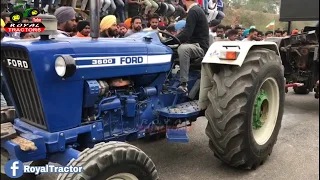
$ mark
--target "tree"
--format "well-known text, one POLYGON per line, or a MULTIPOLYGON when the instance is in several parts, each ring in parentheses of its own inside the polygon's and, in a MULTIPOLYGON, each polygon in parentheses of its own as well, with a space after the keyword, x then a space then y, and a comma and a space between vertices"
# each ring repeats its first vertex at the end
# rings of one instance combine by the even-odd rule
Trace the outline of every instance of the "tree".
POLYGON ((247 0, 226 0, 225 3, 228 3, 231 7, 235 9, 239 9, 246 5, 247 0))
POLYGON ((279 6, 280 4, 280 0, 248 0, 245 8, 251 10, 263 12, 268 13, 276 14, 279 6))

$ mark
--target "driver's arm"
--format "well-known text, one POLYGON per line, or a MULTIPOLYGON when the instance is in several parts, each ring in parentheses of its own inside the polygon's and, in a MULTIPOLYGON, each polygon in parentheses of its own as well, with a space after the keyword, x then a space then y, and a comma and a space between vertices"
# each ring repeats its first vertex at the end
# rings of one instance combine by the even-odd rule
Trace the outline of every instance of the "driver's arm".
POLYGON ((190 11, 187 16, 186 21, 186 25, 182 32, 181 32, 176 36, 180 41, 181 43, 185 43, 192 35, 196 25, 197 17, 196 12, 194 11, 190 11))

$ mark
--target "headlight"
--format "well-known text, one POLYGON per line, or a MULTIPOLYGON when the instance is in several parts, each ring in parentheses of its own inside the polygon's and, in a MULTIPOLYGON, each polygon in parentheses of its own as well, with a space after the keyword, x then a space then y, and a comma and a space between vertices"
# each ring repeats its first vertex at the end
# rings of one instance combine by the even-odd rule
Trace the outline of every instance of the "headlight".
POLYGON ((64 78, 68 77, 73 76, 76 70, 76 66, 75 61, 71 56, 67 55, 64 55, 57 57, 55 63, 55 68, 56 72, 60 77, 64 78))

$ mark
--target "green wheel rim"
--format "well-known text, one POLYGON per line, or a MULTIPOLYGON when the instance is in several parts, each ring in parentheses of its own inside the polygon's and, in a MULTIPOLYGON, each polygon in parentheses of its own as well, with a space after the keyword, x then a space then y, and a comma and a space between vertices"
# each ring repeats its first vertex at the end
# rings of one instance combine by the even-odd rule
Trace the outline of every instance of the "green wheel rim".
POLYGON ((253 116, 253 120, 252 125, 254 130, 258 130, 259 129, 264 125, 265 121, 265 115, 267 114, 269 102, 268 101, 268 96, 265 90, 260 90, 259 94, 258 94, 254 105, 253 116))
POLYGON ((279 105, 281 93, 280 93, 278 84, 276 79, 272 77, 268 77, 270 78, 265 79, 259 89, 260 89, 256 96, 254 104, 252 116, 251 123, 252 134, 255 141, 258 145, 264 145, 271 137, 276 126, 277 122, 280 104, 279 105))

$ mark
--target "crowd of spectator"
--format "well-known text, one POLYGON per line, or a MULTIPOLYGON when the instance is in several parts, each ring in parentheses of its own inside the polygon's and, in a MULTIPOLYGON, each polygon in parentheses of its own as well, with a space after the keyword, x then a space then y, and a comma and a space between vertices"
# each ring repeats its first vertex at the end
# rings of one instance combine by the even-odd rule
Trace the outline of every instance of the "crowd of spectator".
MULTIPOLYGON (((270 37, 286 37, 290 35, 286 30, 282 30, 278 29, 273 31, 267 30, 265 33, 259 30, 254 27, 247 29, 243 27, 239 26, 231 27, 233 26, 225 26, 221 24, 220 24, 216 26, 214 24, 210 24, 210 32, 214 38, 215 41, 221 41, 219 40, 226 41, 262 41, 270 37)), ((291 33, 291 35, 299 34, 301 32, 297 29, 294 29, 291 33)))
MULTIPOLYGON (((117 23, 117 18, 113 15, 107 15, 102 17, 100 23, 100 36, 103 37, 121 38, 126 37, 134 33, 144 31, 159 30, 163 30, 175 35, 182 30, 186 23, 186 20, 181 20, 175 23, 167 24, 161 20, 161 16, 155 13, 150 15, 147 20, 140 16, 135 16, 131 18, 126 19, 123 23, 117 23)), ((80 18, 75 17, 75 13, 74 9, 70 7, 65 6, 57 9, 54 14, 57 18, 58 26, 59 37, 90 37, 90 23, 88 20, 84 20, 80 18)), ((23 39, 36 38, 38 34, 34 33, 13 33, 3 32, 3 35, 7 38, 23 39)), ((1 25, 3 29, 5 24, 10 22, 9 14, 2 14, 1 25)), ((22 20, 26 23, 30 21, 27 17, 22 20)))
MULTIPOLYGON (((186 8, 182 1, 183 0, 146 0, 142 1, 138 0, 130 0, 126 1, 118 0, 101 0, 101 18, 100 29, 102 37, 125 37, 135 32, 158 29, 167 31, 174 34, 179 30, 175 29, 175 25, 179 20, 185 24, 186 8), (125 19, 126 16, 123 10, 124 5, 128 5, 128 18, 125 19), (110 25, 110 22, 115 22, 114 25, 110 25), (173 20, 167 17, 177 18, 173 20)), ((220 23, 224 16, 223 11, 223 2, 220 0, 210 0, 206 2, 205 0, 198 0, 198 5, 201 6, 206 13, 208 22, 210 27, 210 31, 216 40, 245 40, 243 41, 252 40, 261 41, 268 37, 283 37, 288 35, 287 31, 282 31, 278 29, 274 31, 268 31, 264 33, 254 28, 247 29, 240 26, 225 26, 220 23), (218 8, 218 16, 213 17, 211 12, 214 8, 218 8)), ((61 22, 66 20, 66 11, 73 16, 74 8, 71 6, 64 6, 57 9, 54 13, 60 23, 58 29, 68 33, 61 33, 68 36, 83 37, 88 37, 90 32, 90 23, 81 16, 77 16, 73 19, 67 21, 72 21, 72 23, 68 22, 66 27, 61 27, 61 22)), ((33 38, 36 36, 31 33, 5 33, 4 36, 8 37, 24 39, 29 38, 33 38)), ((2 13, 1 16, 2 25, 10 22, 10 13, 2 13)), ((87 8, 88 0, 83 0, 81 8, 85 10, 87 8)), ((295 29, 291 34, 295 34, 299 33, 299 30, 295 29)), ((28 22, 29 18, 24 18, 22 22, 28 22)), ((47 5, 46 1, 44 1, 43 7, 47 5)), ((63 1, 59 3, 67 3, 63 1)))
MULTIPOLYGON (((187 93, 188 72, 190 60, 194 58, 203 57, 211 44, 215 41, 262 41, 269 37, 283 37, 288 35, 288 32, 279 30, 263 32, 256 29, 255 27, 245 28, 241 26, 225 26, 220 23, 223 15, 215 16, 215 20, 208 20, 210 14, 209 10, 207 11, 194 0, 187 0, 183 3, 187 6, 186 12, 186 18, 174 21, 167 21, 164 14, 158 14, 157 10, 153 9, 147 10, 148 14, 139 15, 139 14, 119 22, 116 15, 109 14, 101 16, 99 29, 100 37, 109 38, 124 38, 136 33, 144 31, 153 31, 162 30, 176 37, 182 43, 178 48, 178 52, 180 64, 180 78, 181 84, 177 89, 187 93)), ((54 15, 57 20, 57 29, 58 33, 55 35, 51 35, 51 38, 61 37, 90 38, 91 26, 89 21, 81 17, 77 17, 75 9, 70 6, 62 6, 55 10, 54 15)), ((2 41, 9 40, 13 38, 22 39, 38 38, 38 34, 28 33, 13 33, 3 32, 3 28, 5 24, 10 22, 9 14, 2 14, 1 23, 2 41)), ((290 34, 300 33, 295 28, 290 34)), ((25 17, 22 22, 28 22, 31 20, 25 17)), ((165 38, 160 34, 160 39, 165 38)), ((149 0, 152 5, 154 1, 149 0)), ((102 8, 106 7, 103 4, 102 8)), ((224 10, 220 9, 221 13, 224 10)), ((108 3, 106 0, 104 3, 108 3)))

